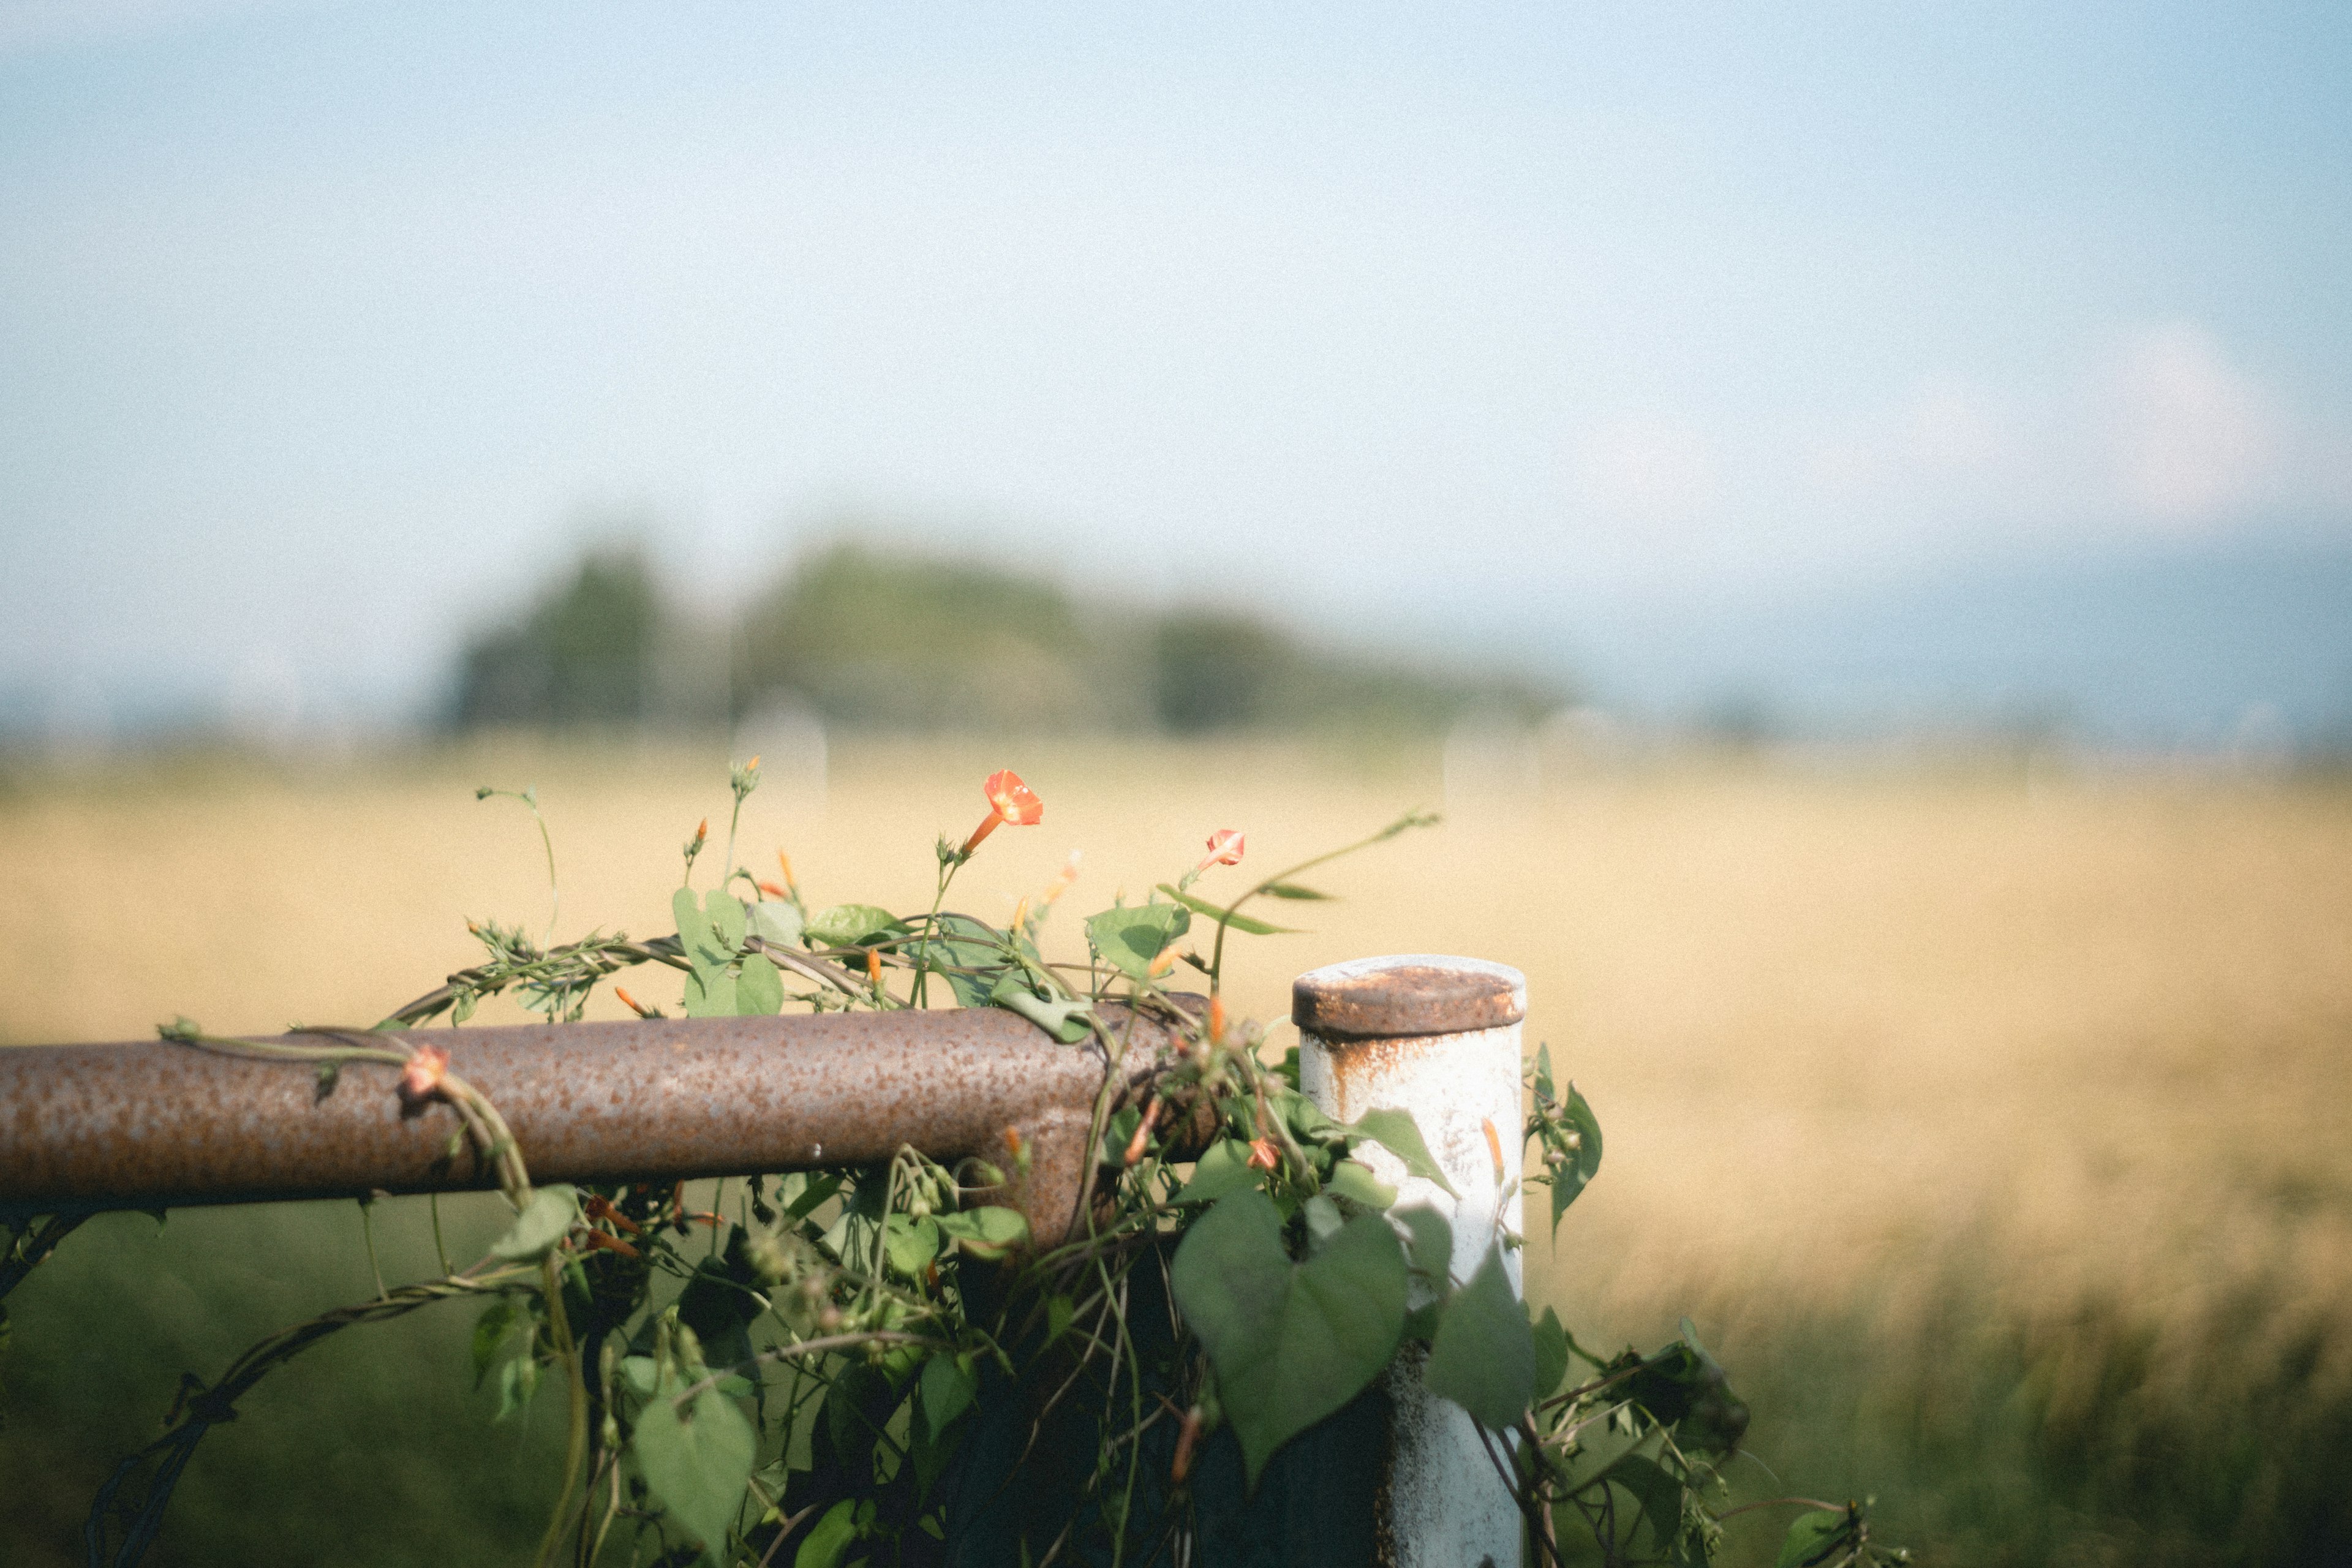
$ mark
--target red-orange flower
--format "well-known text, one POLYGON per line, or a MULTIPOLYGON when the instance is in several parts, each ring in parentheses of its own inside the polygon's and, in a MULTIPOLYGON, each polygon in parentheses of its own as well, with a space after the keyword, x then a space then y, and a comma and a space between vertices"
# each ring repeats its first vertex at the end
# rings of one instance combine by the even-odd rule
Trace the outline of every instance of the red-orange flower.
POLYGON ((658 1016, 657 1010, 638 1001, 625 988, 615 985, 614 995, 640 1017, 648 1018, 658 1016))
POLYGON ((1212 995, 1209 1005, 1207 1022, 1208 1036, 1212 1042, 1222 1043, 1225 1032, 1226 1017, 1225 1009, 1221 995, 1212 995))
POLYGON ((591 1229, 583 1233, 583 1244, 591 1249, 608 1250, 627 1258, 637 1258, 640 1255, 636 1247, 617 1237, 603 1231, 591 1229))
POLYGON ((1278 1168, 1280 1162, 1279 1152, 1270 1140, 1259 1138, 1252 1141, 1249 1146, 1250 1152, 1246 1163, 1250 1167, 1272 1172, 1278 1168))
POLYGON ((420 1100, 429 1097, 438 1090, 446 1076, 449 1058, 446 1049, 427 1044, 415 1047, 411 1053, 399 1083, 399 1092, 408 1099, 420 1100))
POLYGON ((968 857, 999 825, 1034 826, 1042 820, 1043 802, 1012 770, 1001 770, 985 779, 983 790, 992 810, 965 842, 961 853, 968 857))
POLYGON ((756 885, 761 892, 777 900, 789 900, 790 892, 784 888, 772 881, 761 879, 756 881, 756 885))
POLYGON ((1234 865, 1240 863, 1244 852, 1244 836, 1241 830, 1221 829, 1212 834, 1206 841, 1208 853, 1198 864, 1196 870, 1204 870, 1214 865, 1234 865))

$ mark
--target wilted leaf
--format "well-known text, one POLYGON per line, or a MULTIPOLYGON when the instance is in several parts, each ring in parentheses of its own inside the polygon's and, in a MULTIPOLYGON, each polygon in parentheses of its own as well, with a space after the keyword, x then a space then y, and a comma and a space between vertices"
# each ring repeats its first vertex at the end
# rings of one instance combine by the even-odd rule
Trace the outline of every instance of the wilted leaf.
POLYGON ((1380 1144, 1402 1162, 1411 1174, 1431 1182, 1450 1195, 1460 1196, 1428 1149, 1411 1113, 1405 1110, 1385 1108, 1370 1110, 1351 1125, 1351 1131, 1380 1144))
POLYGON ((756 1435, 750 1422, 730 1399, 713 1388, 697 1394, 682 1415, 668 1393, 658 1394, 639 1410, 631 1447, 646 1485, 682 1530, 704 1546, 707 1555, 723 1562, 726 1542, 742 1500, 755 1455, 756 1435))
POLYGON ((833 947, 855 946, 895 925, 895 916, 878 907, 858 903, 845 903, 825 908, 808 917, 804 932, 811 944, 833 947))
POLYGON ((1171 903, 1115 908, 1087 918, 1084 923, 1089 943, 1103 959, 1138 981, 1148 980, 1150 964, 1163 950, 1189 929, 1191 911, 1181 905, 1171 903))
POLYGON ((1525 1306, 1513 1290, 1498 1245, 1490 1248, 1472 1279, 1446 1303, 1423 1375, 1427 1388, 1459 1404, 1485 1426, 1504 1431, 1515 1426, 1532 1402, 1536 1382, 1536 1354, 1525 1306))
POLYGON ((1394 1353, 1404 1322, 1406 1272, 1402 1250, 1384 1217, 1367 1214, 1345 1224, 1318 1256, 1303 1265, 1292 1262, 1283 1244, 1281 1217, 1269 1199, 1253 1189, 1221 1201, 1190 1229, 1172 1261, 1171 1280, 1181 1310, 1211 1357, 1224 1413, 1241 1442, 1248 1480, 1254 1486, 1268 1458, 1291 1436, 1345 1405, 1376 1376, 1394 1353))
POLYGON ((530 1205, 519 1215, 513 1227, 489 1247, 492 1255, 509 1261, 530 1261, 544 1256, 562 1240, 580 1216, 576 1190, 569 1184, 552 1184, 535 1188, 530 1205))

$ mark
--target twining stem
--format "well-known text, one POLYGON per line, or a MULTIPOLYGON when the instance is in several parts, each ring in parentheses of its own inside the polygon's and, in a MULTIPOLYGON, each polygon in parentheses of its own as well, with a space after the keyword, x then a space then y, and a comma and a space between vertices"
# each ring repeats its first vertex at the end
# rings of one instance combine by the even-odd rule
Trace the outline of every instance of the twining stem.
POLYGON ((563 1476, 556 1505, 533 1562, 541 1568, 553 1561, 570 1516, 570 1500, 579 1481, 588 1449, 587 1394, 576 1343, 573 1339, 562 1297, 562 1266, 552 1250, 541 1259, 542 1289, 558 1362, 565 1373, 568 1401, 567 1442, 563 1476))
POLYGON ((1218 995, 1222 981, 1222 953, 1231 921, 1244 904, 1297 875, 1329 861, 1386 841, 1415 827, 1435 826, 1440 819, 1435 814, 1413 810, 1368 837, 1312 858, 1264 879, 1242 894, 1220 913, 1210 969, 1211 994, 1218 995))

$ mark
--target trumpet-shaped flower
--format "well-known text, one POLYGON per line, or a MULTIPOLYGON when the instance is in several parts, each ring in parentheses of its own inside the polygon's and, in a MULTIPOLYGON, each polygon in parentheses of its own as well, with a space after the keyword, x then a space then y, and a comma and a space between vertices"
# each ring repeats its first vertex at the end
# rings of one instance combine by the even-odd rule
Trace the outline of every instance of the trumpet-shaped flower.
POLYGON ((1042 820, 1043 802, 1012 770, 1001 770, 988 777, 982 789, 992 809, 963 845, 961 854, 968 858, 999 825, 1034 826, 1042 820))
POLYGON ((1213 866, 1239 864, 1244 853, 1244 835, 1241 830, 1219 829, 1211 835, 1206 842, 1208 852, 1196 867, 1196 871, 1204 871, 1213 866))

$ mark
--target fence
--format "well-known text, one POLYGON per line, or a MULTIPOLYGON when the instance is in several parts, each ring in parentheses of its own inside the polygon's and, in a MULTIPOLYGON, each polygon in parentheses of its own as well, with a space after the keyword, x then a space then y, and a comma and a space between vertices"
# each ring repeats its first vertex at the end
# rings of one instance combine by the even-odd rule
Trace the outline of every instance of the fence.
MULTIPOLYGON (((1013 1013, 964 1009, 433 1030, 457 1072, 499 1108, 536 1180, 588 1183, 709 1177, 881 1162, 906 1145, 938 1159, 1002 1156, 1012 1132, 1029 1149, 1028 1169, 999 1200, 1022 1209, 1037 1238, 1064 1237, 1077 1225, 1091 1118, 1110 1064, 1095 1047, 1061 1045, 1013 1013)), ((309 1065, 233 1057, 161 1041, 0 1049, 0 1212, 12 1219, 184 1205, 460 1190, 495 1185, 490 1169, 463 1146, 454 1108, 395 1098, 394 1067, 353 1061, 341 1070, 383 1092, 328 1092, 309 1065)), ((1410 1110, 1455 1193, 1414 1176, 1377 1146, 1363 1152, 1404 1205, 1431 1205, 1453 1221, 1454 1273, 1466 1279, 1498 1226, 1517 1233, 1524 981, 1516 970, 1472 960, 1412 954, 1345 963, 1303 974, 1293 988, 1304 1090, 1327 1114, 1349 1121, 1377 1107, 1410 1110)), ((1343 1412, 1330 1435, 1307 1434, 1256 1498, 1202 1499, 1202 1510, 1249 1510, 1248 1530, 1202 1528, 1195 1563, 1382 1562, 1402 1568, 1507 1568, 1520 1560, 1520 1516, 1465 1412, 1421 1390, 1412 1360, 1401 1358, 1370 1414, 1343 1412)), ((1128 1038, 1127 1063, 1156 1061, 1174 1042, 1151 1018, 1106 1007, 1106 1024, 1128 1038)))

